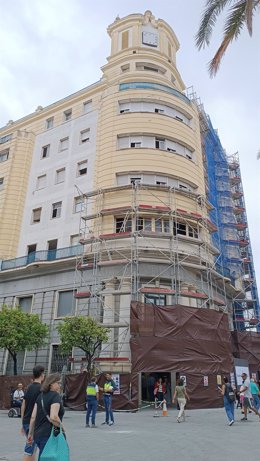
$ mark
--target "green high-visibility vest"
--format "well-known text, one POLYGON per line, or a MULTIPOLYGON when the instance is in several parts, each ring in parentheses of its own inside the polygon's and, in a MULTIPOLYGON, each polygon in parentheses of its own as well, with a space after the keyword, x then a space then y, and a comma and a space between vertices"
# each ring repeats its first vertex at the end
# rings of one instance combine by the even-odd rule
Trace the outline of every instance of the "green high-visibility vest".
POLYGON ((112 382, 107 382, 109 383, 105 383, 104 386, 104 392, 108 392, 109 394, 110 390, 111 386, 112 388, 111 383, 112 382))
POLYGON ((88 385, 86 389, 86 392, 88 396, 96 396, 96 385, 94 382, 93 384, 91 383, 89 384, 88 385))

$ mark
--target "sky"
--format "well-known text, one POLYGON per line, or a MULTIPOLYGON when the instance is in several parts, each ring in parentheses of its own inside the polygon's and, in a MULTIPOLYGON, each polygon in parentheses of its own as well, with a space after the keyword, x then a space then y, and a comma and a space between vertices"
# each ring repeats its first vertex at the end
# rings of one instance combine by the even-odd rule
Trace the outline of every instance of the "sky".
POLYGON ((207 69, 207 64, 221 42, 224 15, 222 15, 213 33, 210 47, 199 52, 195 47, 194 38, 206 0, 134 0, 130 1, 114 0, 25 0, 0 0, 0 105, 0 128, 10 120, 16 120, 34 111, 40 105, 44 107, 85 87, 99 80, 102 74, 100 68, 105 64, 110 52, 110 39, 106 32, 107 26, 113 22, 118 14, 121 18, 132 13, 143 13, 149 9, 155 16, 168 22, 176 34, 180 44, 180 49, 177 54, 177 66, 186 87, 193 87, 218 132, 221 141, 228 155, 239 152, 244 191, 252 246, 259 290, 260 292, 260 240, 258 236, 260 225, 260 160, 255 159, 260 148, 260 92, 258 87, 260 80, 260 14, 254 17, 252 39, 244 29, 238 40, 232 44, 226 53, 219 71, 215 79, 210 79, 207 69))

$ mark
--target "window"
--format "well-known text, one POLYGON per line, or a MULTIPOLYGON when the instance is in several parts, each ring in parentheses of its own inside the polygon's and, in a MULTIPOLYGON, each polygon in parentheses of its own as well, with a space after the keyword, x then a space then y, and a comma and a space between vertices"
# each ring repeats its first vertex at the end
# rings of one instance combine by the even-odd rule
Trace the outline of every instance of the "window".
POLYGON ((170 231, 170 221, 167 219, 161 218, 157 218, 155 222, 155 231, 158 232, 162 232, 169 233, 170 231))
POLYGON ((181 235, 185 235, 186 237, 186 225, 181 223, 175 223, 174 221, 173 225, 174 231, 174 235, 178 234, 181 235))
POLYGON ((166 304, 166 295, 160 294, 151 294, 147 293, 146 295, 145 293, 145 303, 149 303, 153 304, 157 306, 165 306, 166 304))
POLYGON ((173 225, 174 235, 181 235, 194 238, 198 238, 198 232, 197 228, 187 225, 183 223, 175 223, 174 221, 173 225))
POLYGON ((130 145, 131 148, 141 148, 142 144, 141 142, 131 142, 130 145))
POLYGON ((61 183, 65 181, 65 168, 61 168, 61 169, 56 170, 56 178, 55 183, 57 184, 61 183))
POLYGON ((81 176, 87 174, 87 167, 88 161, 86 160, 83 161, 78 163, 77 166, 77 176, 81 176))
POLYGON ((143 218, 141 217, 137 219, 137 231, 152 231, 152 220, 149 218, 143 218))
POLYGON ((30 244, 32 245, 28 245, 27 250, 27 264, 28 264, 35 261, 35 257, 36 253, 37 244, 30 244))
POLYGON ((90 141, 90 136, 89 138, 90 133, 90 129, 86 129, 80 132, 80 143, 85 143, 89 141, 90 141))
POLYGON ((60 151, 64 151, 64 150, 68 149, 69 143, 69 137, 67 137, 60 140, 60 145, 59 149, 60 151))
POLYGON ((124 49, 128 48, 129 44, 129 31, 127 30, 122 32, 122 49, 124 49))
POLYGON ((122 72, 126 72, 130 70, 130 65, 128 64, 123 65, 121 66, 121 70, 122 72))
POLYGON ((92 100, 90 100, 83 103, 83 112, 86 113, 90 112, 92 108, 92 100))
POLYGON ((80 197, 75 197, 74 200, 74 212, 77 213, 83 211, 84 207, 84 199, 81 195, 80 197))
POLYGON ((7 149, 0 152, 0 163, 5 161, 8 160, 9 154, 9 149, 7 149))
POLYGON ((32 221, 33 225, 35 223, 39 223, 41 218, 41 214, 42 208, 36 208, 38 209, 33 209, 32 212, 32 221))
POLYGON ((52 239, 54 240, 49 240, 47 243, 48 249, 47 260, 51 261, 56 259, 56 252, 58 244, 58 239, 52 239))
POLYGON ((188 226, 188 233, 189 237, 198 238, 198 230, 191 226, 188 226))
POLYGON ((64 111, 64 121, 69 121, 72 117, 72 109, 67 109, 69 110, 64 111))
POLYGON ((160 114, 164 113, 164 110, 163 109, 155 108, 154 111, 156 113, 160 113, 160 114))
POLYGON ((135 184, 140 184, 142 182, 142 178, 140 177, 130 177, 130 184, 137 185, 135 184))
POLYGON ((131 218, 121 217, 123 218, 116 218, 116 233, 127 232, 131 232, 132 230, 132 222, 131 218))
POLYGON ((53 204, 52 205, 52 218, 60 218, 61 214, 62 202, 57 202, 53 204))
POLYGON ((50 145, 47 145, 42 147, 41 158, 43 159, 49 157, 50 151, 50 145))
POLYGON ((32 303, 32 296, 27 296, 29 297, 22 297, 17 299, 17 303, 22 311, 25 313, 31 313, 32 303))
POLYGON ((45 188, 47 183, 47 175, 45 174, 37 177, 36 186, 36 190, 39 190, 45 188))
POLYGON ((51 368, 50 372, 53 373, 61 373, 64 369, 65 365, 67 368, 68 362, 68 358, 72 355, 72 351, 68 353, 64 353, 61 349, 59 345, 52 345, 51 364, 51 368))
POLYGON ((0 180, 0 189, 3 188, 4 181, 4 177, 1 177, 0 180))
POLYGON ((73 314, 75 310, 75 300, 73 290, 68 290, 70 291, 66 291, 60 292, 58 294, 57 317, 63 317, 68 316, 73 314))
POLYGON ((46 129, 49 129, 53 127, 54 123, 54 117, 50 117, 52 118, 48 118, 46 121, 46 129))
POLYGON ((160 149, 164 150, 165 148, 165 139, 161 138, 155 138, 155 147, 156 149, 160 149))
POLYGON ((79 243, 79 234, 74 234, 76 235, 71 235, 70 238, 70 245, 73 246, 78 245, 79 243))
POLYGON ((0 137, 0 144, 6 143, 7 142, 11 140, 13 135, 14 134, 10 134, 5 136, 0 137))

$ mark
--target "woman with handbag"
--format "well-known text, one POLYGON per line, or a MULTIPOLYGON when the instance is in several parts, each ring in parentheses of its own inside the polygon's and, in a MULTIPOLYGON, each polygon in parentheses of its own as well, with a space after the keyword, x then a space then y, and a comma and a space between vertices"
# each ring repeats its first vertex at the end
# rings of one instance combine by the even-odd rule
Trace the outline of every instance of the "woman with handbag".
POLYGON ((32 443, 32 440, 34 440, 39 449, 39 456, 38 460, 41 460, 41 455, 48 440, 53 433, 58 435, 61 428, 63 433, 65 432, 64 427, 62 424, 62 419, 64 414, 64 410, 60 393, 61 381, 60 375, 57 372, 48 376, 43 383, 41 390, 42 390, 36 401, 31 418, 28 437, 28 443, 32 443))
POLYGON ((232 426, 234 422, 234 413, 235 399, 236 399, 234 390, 231 385, 227 377, 223 377, 222 385, 221 389, 220 387, 218 388, 221 393, 223 397, 224 405, 227 417, 228 417, 229 422, 229 426, 232 426))
POLYGON ((188 399, 189 400, 190 400, 185 387, 183 379, 179 378, 177 382, 174 393, 172 401, 173 405, 176 398, 180 408, 177 419, 177 422, 180 423, 182 418, 183 421, 185 421, 185 407, 188 399))

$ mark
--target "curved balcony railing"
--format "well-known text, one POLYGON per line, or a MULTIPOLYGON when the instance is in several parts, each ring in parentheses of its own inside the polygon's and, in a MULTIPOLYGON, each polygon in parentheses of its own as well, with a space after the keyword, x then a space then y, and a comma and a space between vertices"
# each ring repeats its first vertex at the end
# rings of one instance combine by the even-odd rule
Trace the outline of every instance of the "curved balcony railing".
POLYGON ((68 247, 51 250, 47 250, 37 251, 31 253, 25 256, 7 260, 3 260, 0 264, 0 270, 2 271, 7 270, 14 269, 26 266, 29 264, 34 263, 46 261, 52 261, 74 257, 81 255, 83 251, 83 246, 79 244, 80 245, 76 245, 68 247))

